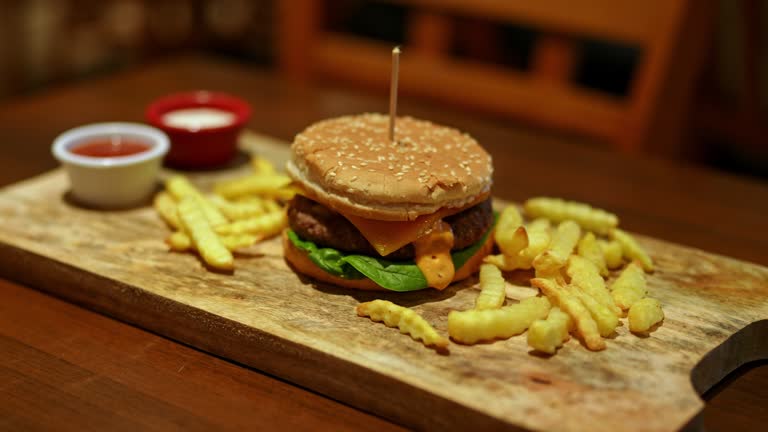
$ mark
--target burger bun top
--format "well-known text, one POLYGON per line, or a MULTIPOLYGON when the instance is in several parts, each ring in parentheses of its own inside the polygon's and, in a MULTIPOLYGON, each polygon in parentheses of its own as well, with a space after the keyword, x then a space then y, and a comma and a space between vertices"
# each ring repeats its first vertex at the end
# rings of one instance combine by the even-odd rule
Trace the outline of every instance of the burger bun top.
POLYGON ((412 220, 421 215, 433 213, 444 207, 455 208, 466 206, 489 192, 493 170, 491 157, 472 137, 455 129, 408 117, 398 117, 396 124, 395 143, 388 140, 389 116, 381 114, 363 114, 329 119, 313 124, 297 135, 291 147, 291 159, 287 165, 288 174, 301 185, 310 197, 342 213, 378 220, 412 220))

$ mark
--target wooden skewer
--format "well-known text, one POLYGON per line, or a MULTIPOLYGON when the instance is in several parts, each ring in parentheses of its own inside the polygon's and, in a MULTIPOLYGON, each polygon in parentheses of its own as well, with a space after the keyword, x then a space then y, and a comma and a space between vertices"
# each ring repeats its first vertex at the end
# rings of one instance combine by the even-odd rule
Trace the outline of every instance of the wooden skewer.
POLYGON ((397 111, 397 94, 399 70, 399 61, 400 49, 399 46, 392 49, 392 64, 390 92, 390 105, 389 110, 390 114, 389 129, 389 138, 391 142, 395 142, 395 126, 397 111))

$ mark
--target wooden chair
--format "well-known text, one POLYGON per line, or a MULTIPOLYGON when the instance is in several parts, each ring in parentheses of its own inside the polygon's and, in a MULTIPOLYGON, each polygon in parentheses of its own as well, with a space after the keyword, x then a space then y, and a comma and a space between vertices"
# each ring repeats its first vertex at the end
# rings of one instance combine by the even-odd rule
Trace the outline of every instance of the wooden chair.
MULTIPOLYGON (((389 2, 405 5, 409 11, 400 82, 402 91, 555 129, 572 132, 610 143, 627 152, 650 151, 671 155, 678 151, 693 80, 699 68, 706 43, 712 6, 710 0, 585 0, 581 1, 561 0, 404 0, 389 2), (451 57, 452 18, 461 16, 534 26, 541 34, 534 47, 531 70, 526 73, 491 64, 451 57), (574 85, 572 77, 579 60, 577 37, 620 42, 639 47, 642 54, 627 97, 623 99, 574 85)), ((281 72, 294 79, 308 80, 320 77, 330 77, 368 86, 387 87, 389 79, 391 45, 330 31, 324 28, 323 15, 333 0, 279 0, 277 47, 281 72)))
POLYGON ((703 82, 700 90, 701 94, 693 114, 696 130, 708 137, 726 141, 740 157, 757 165, 768 166, 768 103, 764 100, 766 92, 760 90, 768 87, 768 76, 760 71, 761 67, 762 53, 768 52, 766 33, 766 16, 759 8, 766 3, 759 0, 741 0, 728 3, 729 11, 725 13, 721 25, 726 22, 730 25, 720 29, 720 44, 714 45, 709 72, 719 72, 727 76, 724 83, 713 75, 703 82), (728 71, 722 71, 727 67, 728 71))

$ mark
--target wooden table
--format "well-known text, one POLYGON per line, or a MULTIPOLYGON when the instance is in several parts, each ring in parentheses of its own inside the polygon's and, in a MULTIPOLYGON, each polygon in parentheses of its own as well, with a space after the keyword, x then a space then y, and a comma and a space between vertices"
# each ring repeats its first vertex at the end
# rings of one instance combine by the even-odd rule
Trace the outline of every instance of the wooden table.
MULTIPOLYGON (((397 430, 400 426, 280 380, 54 298, 8 280, 0 279, 0 430, 232 430, 266 426, 295 429, 346 430, 397 430)), ((476 137, 494 156, 496 170, 494 194, 515 201, 534 195, 549 194, 587 201, 618 212, 626 229, 768 266, 768 233, 764 216, 768 215, 768 186, 694 167, 655 160, 631 159, 605 150, 526 131, 507 122, 485 120, 438 106, 416 103, 403 96, 400 112, 459 127, 476 137)), ((206 57, 183 57, 106 78, 84 82, 5 103, 0 110, 0 187, 56 167, 48 149, 53 138, 63 130, 86 123, 115 120, 142 121, 144 108, 151 99, 173 91, 204 88, 239 94, 254 105, 250 129, 287 140, 311 122, 346 113, 386 110, 386 95, 368 95, 338 88, 297 86, 280 80, 271 73, 206 57)), ((761 430, 768 421, 768 363, 764 361, 741 368, 705 395, 704 426, 709 430, 761 430)))

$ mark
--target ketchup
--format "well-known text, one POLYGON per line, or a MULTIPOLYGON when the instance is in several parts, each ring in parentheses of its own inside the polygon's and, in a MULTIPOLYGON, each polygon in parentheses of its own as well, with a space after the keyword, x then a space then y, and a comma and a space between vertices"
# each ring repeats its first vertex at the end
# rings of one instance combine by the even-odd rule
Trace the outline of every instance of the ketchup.
POLYGON ((116 157, 134 155, 149 150, 150 145, 137 140, 125 139, 118 137, 107 138, 94 140, 78 144, 70 149, 71 152, 78 155, 92 157, 116 157))

